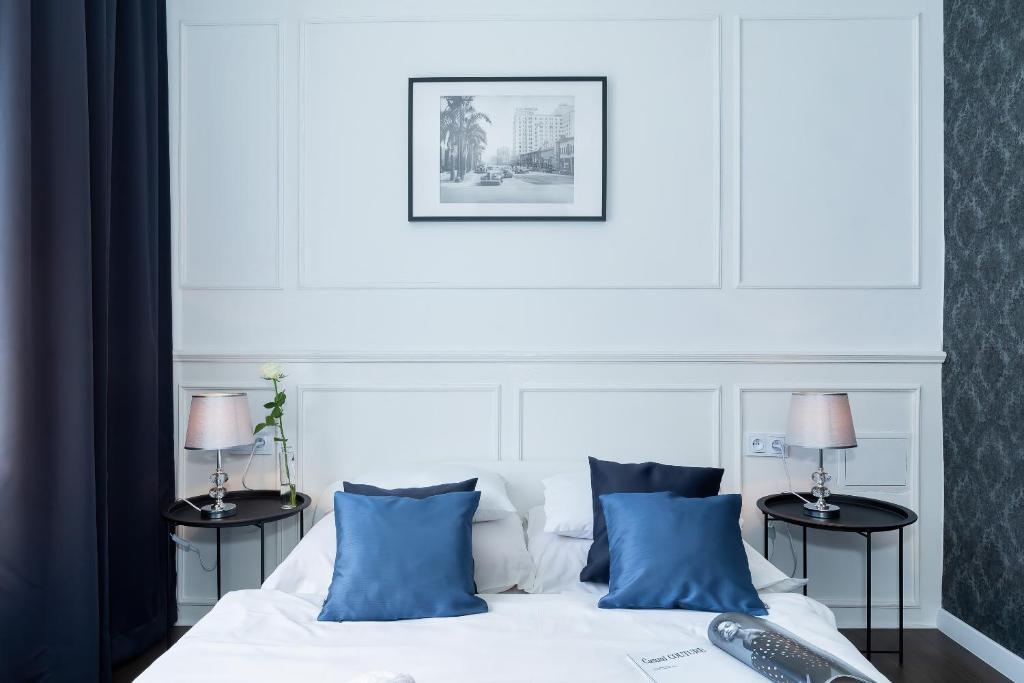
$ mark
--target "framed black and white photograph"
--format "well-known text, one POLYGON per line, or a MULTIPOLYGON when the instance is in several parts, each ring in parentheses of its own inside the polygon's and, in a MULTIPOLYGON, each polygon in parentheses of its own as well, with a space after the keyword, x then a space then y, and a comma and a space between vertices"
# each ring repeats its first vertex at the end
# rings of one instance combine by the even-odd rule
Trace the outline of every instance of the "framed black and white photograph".
POLYGON ((409 83, 409 159, 408 196, 410 221, 448 221, 605 220, 606 166, 606 77, 468 77, 464 78, 410 78, 409 83))

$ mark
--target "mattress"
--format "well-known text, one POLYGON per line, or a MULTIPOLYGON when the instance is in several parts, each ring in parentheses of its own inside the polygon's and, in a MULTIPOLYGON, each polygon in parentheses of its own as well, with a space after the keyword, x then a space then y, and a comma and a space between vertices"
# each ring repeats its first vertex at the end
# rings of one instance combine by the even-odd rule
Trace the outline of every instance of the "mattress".
MULTIPOLYGON (((647 653, 701 643, 716 660, 717 681, 764 683, 765 679, 711 645, 704 634, 714 614, 679 610, 604 610, 596 607, 599 596, 585 593, 484 595, 490 610, 480 615, 390 622, 317 622, 321 598, 259 589, 231 592, 136 680, 145 683, 177 681, 347 681, 368 671, 385 670, 409 674, 418 683, 628 682, 646 680, 626 657, 627 653, 647 653)), ((887 680, 836 630, 833 614, 818 602, 799 594, 762 594, 771 614, 766 618, 841 659, 870 678, 880 682, 887 680)))

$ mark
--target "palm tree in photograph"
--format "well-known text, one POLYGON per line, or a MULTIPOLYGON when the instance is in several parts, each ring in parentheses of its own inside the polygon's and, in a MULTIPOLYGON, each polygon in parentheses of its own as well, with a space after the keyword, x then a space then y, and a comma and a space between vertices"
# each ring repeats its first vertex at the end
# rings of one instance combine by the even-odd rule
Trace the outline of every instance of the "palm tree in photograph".
POLYGON ((450 180, 461 179, 470 164, 479 157, 486 145, 487 135, 480 122, 492 123, 490 117, 474 108, 472 96, 446 96, 445 106, 441 113, 441 140, 446 148, 444 169, 450 172, 450 180))

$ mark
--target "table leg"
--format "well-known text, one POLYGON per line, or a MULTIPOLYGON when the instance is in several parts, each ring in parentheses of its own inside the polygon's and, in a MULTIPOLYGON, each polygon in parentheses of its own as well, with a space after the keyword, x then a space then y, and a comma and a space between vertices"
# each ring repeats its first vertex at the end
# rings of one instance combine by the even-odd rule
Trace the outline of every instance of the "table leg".
POLYGON ((866 560, 867 566, 866 581, 866 656, 869 661, 872 657, 872 649, 871 602, 871 586, 872 570, 871 547, 871 531, 865 534, 866 540, 866 560))
POLYGON ((300 510, 300 524, 299 531, 300 541, 304 536, 304 510, 300 510))
MULTIPOLYGON (((803 557, 802 561, 803 565, 803 577, 805 580, 808 578, 807 559, 808 561, 807 538, 808 529, 805 525, 803 528, 803 557)), ((806 597, 808 593, 807 583, 803 587, 803 593, 806 597)))
POLYGON ((899 527, 898 549, 898 633, 899 665, 903 666, 904 644, 903 640, 904 632, 904 619, 903 612, 904 602, 903 551, 903 528, 899 527))
POLYGON ((218 526, 216 529, 216 570, 217 592, 217 598, 220 599, 221 595, 221 530, 218 526))
POLYGON ((264 524, 260 523, 259 525, 260 533, 260 554, 261 576, 261 586, 265 579, 265 539, 264 524))
POLYGON ((763 520, 763 533, 764 539, 763 554, 766 560, 769 554, 769 518, 767 513, 764 513, 763 520))

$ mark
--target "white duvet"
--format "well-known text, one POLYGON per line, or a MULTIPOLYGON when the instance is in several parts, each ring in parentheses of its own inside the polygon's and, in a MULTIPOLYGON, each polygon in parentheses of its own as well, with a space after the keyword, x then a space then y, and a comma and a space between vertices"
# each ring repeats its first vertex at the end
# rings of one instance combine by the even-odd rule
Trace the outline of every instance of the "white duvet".
MULTIPOLYGON (((644 682, 644 678, 626 658, 627 653, 646 653, 698 641, 709 648, 720 669, 714 683, 762 683, 766 680, 708 643, 706 629, 714 614, 679 610, 605 610, 595 607, 599 596, 585 593, 483 595, 489 606, 488 613, 470 616, 389 622, 318 623, 321 598, 299 596, 274 590, 261 589, 231 592, 137 680, 146 683, 173 681, 291 681, 344 683, 366 672, 383 670, 407 673, 418 683, 644 682)), ((820 603, 798 594, 762 594, 771 611, 768 619, 841 659, 877 682, 887 681, 836 629, 832 613, 820 603)))

